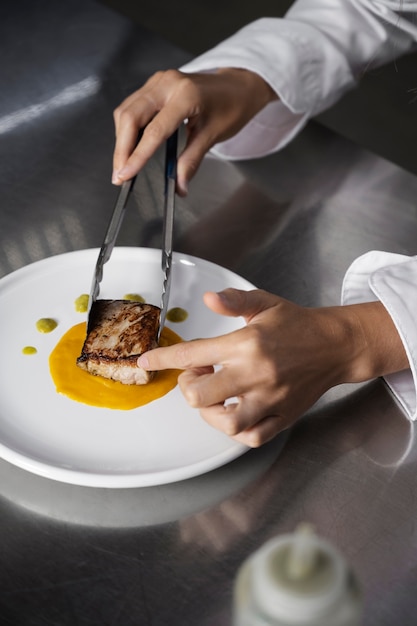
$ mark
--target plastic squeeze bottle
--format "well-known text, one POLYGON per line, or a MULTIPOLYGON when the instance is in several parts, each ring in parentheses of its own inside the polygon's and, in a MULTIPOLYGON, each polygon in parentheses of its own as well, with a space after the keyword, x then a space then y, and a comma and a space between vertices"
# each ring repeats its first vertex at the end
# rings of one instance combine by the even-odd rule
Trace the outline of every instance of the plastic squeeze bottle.
POLYGON ((269 541, 247 559, 241 567, 236 578, 234 594, 234 626, 357 626, 361 625, 362 601, 357 582, 342 556, 330 543, 315 535, 310 524, 301 524, 294 533, 280 536, 269 541))

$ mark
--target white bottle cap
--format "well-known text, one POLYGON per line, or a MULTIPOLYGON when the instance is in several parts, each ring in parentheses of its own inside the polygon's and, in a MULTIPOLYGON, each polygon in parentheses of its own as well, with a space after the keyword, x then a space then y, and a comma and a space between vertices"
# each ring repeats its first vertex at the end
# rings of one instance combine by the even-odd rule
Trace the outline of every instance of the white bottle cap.
POLYGON ((329 614, 343 598, 347 585, 347 570, 344 560, 331 544, 313 534, 310 527, 303 527, 293 534, 283 535, 269 541, 253 556, 251 572, 253 600, 259 611, 267 617, 277 620, 282 620, 290 624, 314 623, 329 614))

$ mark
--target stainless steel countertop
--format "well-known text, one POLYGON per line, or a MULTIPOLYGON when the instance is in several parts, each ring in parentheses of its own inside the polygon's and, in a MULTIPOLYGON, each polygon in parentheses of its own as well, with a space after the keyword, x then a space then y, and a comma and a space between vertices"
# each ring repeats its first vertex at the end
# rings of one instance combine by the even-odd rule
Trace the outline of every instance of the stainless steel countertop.
MULTIPOLYGON (((233 578, 242 560, 271 536, 293 530, 300 521, 313 522, 319 534, 333 542, 347 557, 364 587, 366 626, 412 625, 416 623, 417 451, 413 429, 381 380, 362 385, 342 386, 328 393, 289 433, 219 469, 196 478, 157 487, 115 490, 77 487, 32 475, 1 460, 0 465, 0 621, 3 626, 83 625, 230 626, 233 578)), ((0 277, 41 258, 100 245, 117 190, 110 185, 114 106, 156 69, 184 62, 188 55, 94 2, 74 0, 65 3, 20 1, 2 3, 0 31, 2 45, 0 117, 0 277)), ((240 274, 259 286, 308 306, 338 304, 343 274, 354 257, 372 248, 414 254, 417 231, 417 178, 319 126, 312 123, 284 152, 264 159, 232 165, 208 156, 190 189, 189 198, 178 202, 175 248, 216 262, 240 274)), ((161 211, 155 199, 161 186, 161 159, 157 157, 138 181, 118 245, 159 246, 161 211)))

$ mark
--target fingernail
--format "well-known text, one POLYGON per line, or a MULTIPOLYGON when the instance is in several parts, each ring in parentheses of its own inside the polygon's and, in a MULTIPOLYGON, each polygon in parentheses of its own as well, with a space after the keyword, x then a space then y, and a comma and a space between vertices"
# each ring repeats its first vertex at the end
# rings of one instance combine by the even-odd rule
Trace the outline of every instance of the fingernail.
POLYGON ((238 306, 238 302, 234 296, 233 292, 230 291, 228 287, 226 289, 219 292, 217 292, 217 295, 225 307, 226 307, 230 310, 235 310, 238 306))
POLYGON ((178 186, 179 195, 182 197, 186 197, 188 193, 188 184, 185 182, 180 183, 178 186))
POLYGON ((115 176, 116 176, 115 180, 115 184, 120 184, 131 177, 131 173, 129 172, 128 168, 125 167, 115 172, 115 176))
POLYGON ((216 294, 223 302, 227 303, 229 300, 227 293, 223 290, 223 291, 216 292, 216 294))
POLYGON ((145 355, 141 355, 138 359, 137 363, 138 367, 140 367, 145 370, 149 368, 149 363, 148 359, 145 355))
POLYGON ((111 180, 112 184, 120 184, 119 174, 119 170, 114 170, 112 174, 112 178, 111 180))

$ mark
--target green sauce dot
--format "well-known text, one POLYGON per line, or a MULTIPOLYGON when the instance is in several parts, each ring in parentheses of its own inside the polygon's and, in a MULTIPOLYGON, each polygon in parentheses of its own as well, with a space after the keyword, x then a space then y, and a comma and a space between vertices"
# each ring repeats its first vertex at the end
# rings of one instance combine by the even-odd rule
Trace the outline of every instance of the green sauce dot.
POLYGON ((76 298, 74 305, 76 311, 82 313, 87 312, 88 308, 89 300, 89 295, 87 294, 83 294, 76 298))
POLYGON ((180 307, 172 307, 167 313, 167 320, 176 323, 182 322, 186 320, 188 316, 188 312, 184 309, 180 307))
POLYGON ((37 353, 37 349, 35 347, 31 346, 26 346, 22 349, 22 353, 26 355, 32 355, 37 353))
POLYGON ((134 301, 142 303, 146 302, 145 301, 145 300, 140 294, 128 293, 127 295, 126 293, 123 297, 124 300, 134 301))
POLYGON ((57 327, 57 323, 54 319, 50 318, 40 318, 36 323, 36 327, 39 332, 43 333, 47 333, 51 332, 57 327))

